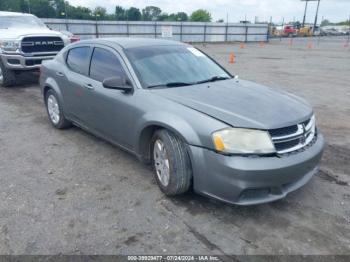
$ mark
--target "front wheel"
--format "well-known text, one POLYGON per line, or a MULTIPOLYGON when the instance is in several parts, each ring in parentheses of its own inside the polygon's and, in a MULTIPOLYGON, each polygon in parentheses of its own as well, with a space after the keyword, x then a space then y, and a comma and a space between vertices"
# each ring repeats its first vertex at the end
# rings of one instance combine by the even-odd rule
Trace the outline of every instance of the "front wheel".
POLYGON ((15 71, 11 70, 5 67, 0 57, 0 85, 1 85, 4 87, 9 87, 15 85, 16 82, 15 71))
POLYGON ((172 133, 164 129, 162 129, 155 132, 152 141, 152 147, 153 163, 155 171, 155 177, 158 185, 163 193, 169 196, 172 196, 184 193, 189 190, 192 178, 192 170, 189 156, 187 152, 185 143, 182 140, 172 133))
POLYGON ((57 95, 53 90, 48 90, 45 95, 45 103, 50 122, 51 122, 53 126, 59 129, 63 129, 67 128, 71 126, 71 122, 66 119, 63 113, 63 111, 57 95))

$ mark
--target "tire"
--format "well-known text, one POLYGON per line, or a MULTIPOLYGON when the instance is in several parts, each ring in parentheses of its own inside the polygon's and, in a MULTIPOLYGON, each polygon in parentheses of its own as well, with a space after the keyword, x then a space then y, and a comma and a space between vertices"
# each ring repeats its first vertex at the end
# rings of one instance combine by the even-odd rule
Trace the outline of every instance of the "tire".
POLYGON ((0 85, 1 85, 4 87, 9 87, 15 85, 16 82, 15 71, 11 70, 5 67, 0 57, 0 85))
POLYGON ((172 133, 164 129, 161 129, 156 131, 152 138, 151 149, 152 162, 155 172, 155 178, 159 187, 164 194, 168 196, 172 196, 182 194, 189 190, 192 179, 192 170, 189 156, 186 149, 185 143, 172 133), (163 174, 164 176, 168 170, 168 182, 161 177, 162 170, 164 170, 163 174), (159 150, 160 142, 163 146, 163 151, 159 150), (163 163, 162 161, 161 152, 163 152, 163 163), (163 166, 165 169, 162 169, 162 164, 163 166))
POLYGON ((49 89, 45 94, 45 103, 48 116, 51 123, 55 128, 60 129, 64 129, 68 128, 72 126, 71 122, 65 118, 61 104, 57 95, 52 89, 49 89))

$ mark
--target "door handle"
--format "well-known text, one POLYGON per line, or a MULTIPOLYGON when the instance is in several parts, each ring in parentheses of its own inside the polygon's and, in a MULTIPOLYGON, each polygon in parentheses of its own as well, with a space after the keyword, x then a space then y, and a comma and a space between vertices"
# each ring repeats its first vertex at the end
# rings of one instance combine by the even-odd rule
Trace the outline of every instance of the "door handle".
POLYGON ((90 84, 84 84, 83 87, 90 90, 94 90, 94 87, 90 84))
POLYGON ((56 74, 58 76, 63 77, 64 75, 64 73, 57 71, 56 74))

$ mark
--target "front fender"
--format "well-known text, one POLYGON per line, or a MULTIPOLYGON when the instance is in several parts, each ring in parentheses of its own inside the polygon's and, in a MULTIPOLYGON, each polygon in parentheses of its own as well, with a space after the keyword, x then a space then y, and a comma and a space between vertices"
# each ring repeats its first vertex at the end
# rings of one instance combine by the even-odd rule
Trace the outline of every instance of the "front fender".
POLYGON ((175 134, 179 137, 186 143, 192 145, 201 145, 200 137, 191 125, 191 124, 184 119, 174 114, 167 112, 151 112, 143 115, 137 123, 136 126, 135 138, 135 143, 134 147, 137 154, 142 153, 140 139, 142 136, 143 131, 152 126, 162 127, 169 130, 175 134))

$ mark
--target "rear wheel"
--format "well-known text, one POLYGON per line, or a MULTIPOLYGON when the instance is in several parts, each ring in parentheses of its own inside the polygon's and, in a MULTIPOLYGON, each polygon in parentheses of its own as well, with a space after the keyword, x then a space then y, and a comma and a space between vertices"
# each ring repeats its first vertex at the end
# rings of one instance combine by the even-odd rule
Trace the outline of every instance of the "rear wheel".
POLYGON ((152 149, 153 163, 155 171, 155 177, 158 185, 163 193, 169 196, 185 193, 190 187, 192 176, 192 170, 189 157, 184 142, 172 133, 164 129, 160 129, 154 135, 152 141, 152 149))
POLYGON ((53 90, 48 90, 45 95, 45 101, 46 107, 50 122, 51 122, 53 126, 59 129, 64 129, 70 127, 71 127, 71 122, 65 118, 62 108, 57 95, 53 90))
POLYGON ((15 71, 7 69, 4 65, 0 57, 0 85, 2 85, 4 87, 9 87, 15 85, 16 82, 15 71))

